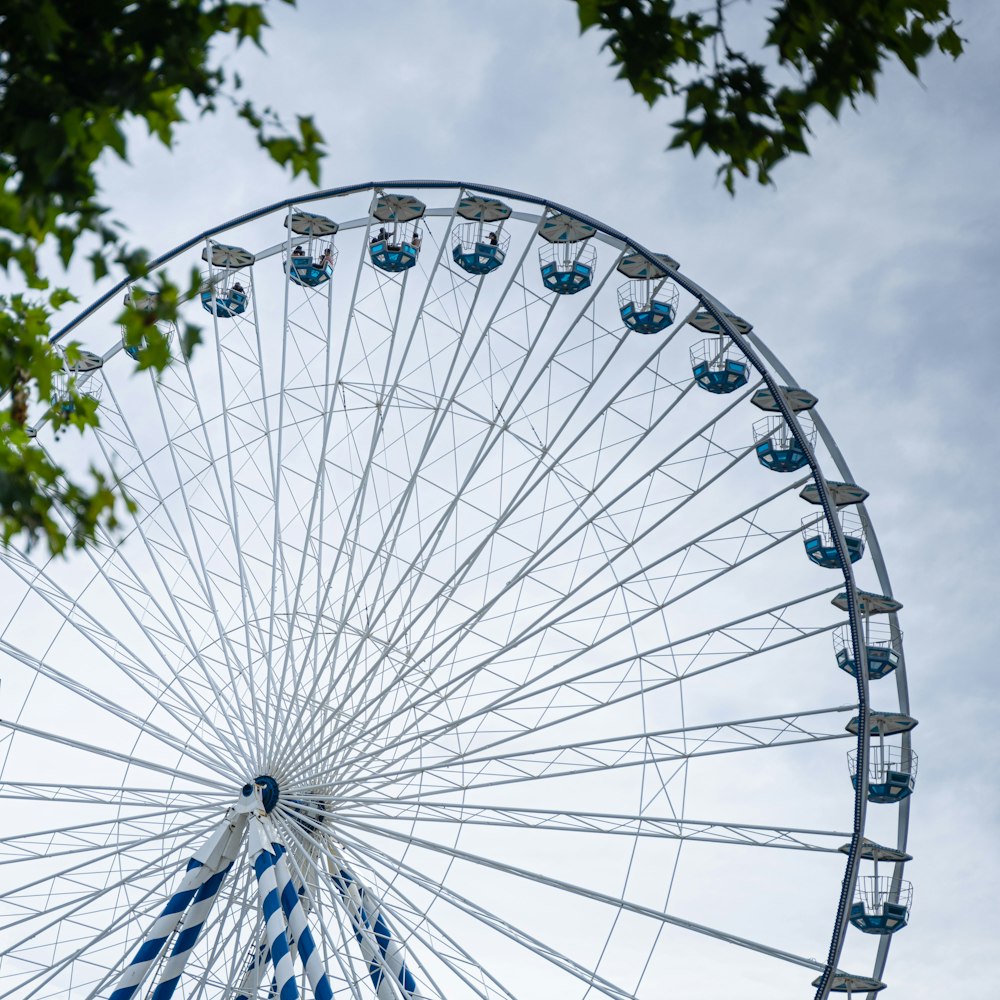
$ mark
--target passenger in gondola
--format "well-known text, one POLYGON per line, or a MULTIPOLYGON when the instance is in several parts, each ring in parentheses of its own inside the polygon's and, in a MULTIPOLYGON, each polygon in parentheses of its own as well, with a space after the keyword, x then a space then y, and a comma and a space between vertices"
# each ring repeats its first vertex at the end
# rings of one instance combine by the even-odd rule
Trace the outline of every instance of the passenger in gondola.
POLYGON ((388 239, 388 235, 386 230, 384 226, 381 226, 377 234, 371 238, 371 243, 374 244, 378 242, 384 241, 388 239))
POLYGON ((420 231, 415 229, 412 236, 411 243, 414 250, 419 250, 421 245, 422 239, 420 231))
POLYGON ((293 248, 292 254, 293 258, 302 258, 306 256, 301 245, 298 245, 293 248))
POLYGON ((494 246, 498 246, 498 235, 496 231, 491 231, 488 235, 488 241, 490 245, 494 246))
POLYGON ((319 266, 321 270, 326 268, 328 266, 332 266, 333 262, 332 253, 332 246, 328 246, 325 250, 319 262, 319 266))
POLYGON ((241 283, 237 281, 233 286, 233 291, 240 294, 244 294, 244 289, 241 283))

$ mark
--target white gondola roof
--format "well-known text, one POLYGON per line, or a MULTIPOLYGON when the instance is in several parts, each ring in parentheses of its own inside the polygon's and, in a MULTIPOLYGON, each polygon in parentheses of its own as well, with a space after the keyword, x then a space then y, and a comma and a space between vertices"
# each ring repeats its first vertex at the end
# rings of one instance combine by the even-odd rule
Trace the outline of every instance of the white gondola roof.
POLYGON ((78 358, 74 361, 70 362, 68 357, 65 357, 65 367, 67 371, 77 373, 89 372, 99 369, 103 366, 103 358, 99 355, 89 351, 84 350, 80 350, 78 358))
MULTIPOLYGON (((861 994, 871 992, 879 992, 886 988, 886 984, 874 978, 844 973, 836 973, 830 979, 830 992, 845 993, 854 993, 861 994)), ((812 987, 819 987, 822 977, 817 977, 812 983, 812 987)))
MULTIPOLYGON (((912 860, 912 856, 906 852, 879 844, 867 838, 863 838, 860 849, 860 856, 867 860, 877 861, 904 862, 912 860)), ((848 854, 851 846, 849 842, 838 848, 841 853, 848 854)))
POLYGON ((582 241, 593 237, 596 232, 596 228, 568 214, 555 214, 544 220, 540 226, 539 233, 546 240, 551 243, 573 243, 582 241))
MULTIPOLYGON (((709 333, 718 333, 722 332, 720 324, 715 319, 707 310, 699 310, 689 323, 697 329, 709 333)), ((752 330, 752 324, 740 317, 727 312, 725 316, 736 328, 739 333, 746 334, 752 330)))
POLYGON ((319 214, 302 211, 296 211, 287 218, 285 224, 295 234, 309 237, 326 236, 331 236, 337 233, 339 225, 329 218, 319 214))
MULTIPOLYGON (((863 503, 869 497, 869 492, 856 484, 828 480, 828 486, 832 495, 835 505, 839 507, 851 504, 863 503)), ((820 505, 821 501, 818 488, 815 482, 809 482, 800 492, 800 497, 810 503, 820 505)))
MULTIPOLYGON (((891 597, 858 590, 858 593, 862 611, 866 615, 890 613, 899 611, 903 606, 900 602, 891 597)), ((846 592, 841 592, 830 602, 837 608, 844 611, 848 611, 848 604, 846 592)))
MULTIPOLYGON (((871 711, 869 715, 869 726, 870 734, 874 736, 883 735, 894 735, 910 731, 918 724, 916 719, 902 713, 871 711)), ((856 736, 859 728, 859 717, 855 716, 845 726, 846 731, 856 736)))
POLYGON ((464 218, 472 221, 490 223, 505 220, 510 217, 512 209, 499 200, 475 195, 471 195, 461 198, 457 210, 457 214, 464 218))
MULTIPOLYGON (((211 243, 211 264, 216 267, 222 267, 232 269, 246 267, 252 265, 255 260, 255 255, 244 248, 216 243, 211 243)), ((209 247, 202 250, 202 260, 209 261, 209 247)))
POLYGON ((630 278, 651 279, 665 277, 668 273, 667 269, 678 270, 680 266, 678 262, 667 254, 654 254, 658 261, 662 261, 664 268, 652 263, 643 255, 634 250, 623 257, 618 266, 618 271, 630 278))
POLYGON ((426 210, 426 205, 414 196, 408 195, 382 194, 377 201, 372 215, 380 222, 389 222, 402 223, 421 218, 426 210))
POLYGON ((143 311, 151 311, 156 308, 158 301, 158 294, 149 292, 137 287, 133 287, 128 290, 124 297, 124 304, 135 309, 143 311))
MULTIPOLYGON (((785 397, 786 401, 792 410, 796 412, 812 409, 818 401, 817 397, 805 390, 797 387, 782 386, 780 388, 785 397)), ((765 386, 754 393, 751 402, 759 408, 766 411, 776 412, 780 409, 770 389, 765 386)))

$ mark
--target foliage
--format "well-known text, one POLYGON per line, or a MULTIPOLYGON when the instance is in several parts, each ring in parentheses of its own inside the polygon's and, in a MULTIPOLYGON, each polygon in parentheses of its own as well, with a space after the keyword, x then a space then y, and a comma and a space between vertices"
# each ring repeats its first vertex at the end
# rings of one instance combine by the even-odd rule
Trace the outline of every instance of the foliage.
MULTIPOLYGON (((64 550, 68 540, 86 545, 100 528, 114 529, 120 488, 91 468, 89 482, 77 483, 31 438, 25 423, 32 394, 57 429, 84 430, 98 423, 98 408, 71 379, 68 404, 52 405, 54 386, 64 368, 63 355, 50 344, 52 313, 72 298, 63 290, 41 295, 50 285, 44 262, 54 250, 63 266, 84 252, 97 280, 115 266, 134 279, 144 278, 150 264, 145 252, 125 244, 122 227, 101 203, 96 173, 101 157, 110 152, 127 161, 130 126, 142 122, 151 137, 170 148, 177 128, 191 114, 214 114, 224 102, 255 132, 259 144, 274 161, 317 182, 323 141, 311 118, 298 115, 295 131, 287 131, 274 111, 239 99, 241 80, 216 62, 216 49, 226 40, 262 46, 267 2, 208 0, 7 0, 0 14, 0 265, 35 293, 0 295, 0 410, 0 538, 6 544, 23 532, 29 543, 42 536, 53 554, 64 550)), ((137 349, 138 367, 162 370, 171 360, 161 325, 175 323, 185 355, 199 342, 199 328, 182 322, 177 306, 198 287, 181 288, 160 276, 147 285, 149 309, 127 308, 120 318, 128 345, 137 349)), ((65 359, 72 365, 77 347, 69 344, 65 359)))
POLYGON ((717 171, 732 194, 736 175, 750 176, 752 170, 760 183, 771 183, 773 167, 794 153, 808 153, 809 115, 819 107, 837 119, 846 100, 853 108, 861 95, 875 96, 877 79, 893 57, 917 77, 921 62, 936 49, 957 59, 964 49, 948 0, 773 0, 762 52, 755 56, 731 47, 726 31, 726 12, 735 0, 715 0, 714 6, 698 4, 698 10, 678 13, 676 0, 576 0, 582 32, 594 27, 608 34, 604 43, 620 76, 651 106, 665 96, 684 96, 684 116, 672 123, 674 135, 669 148, 688 147, 696 157, 706 147, 722 161, 717 171))

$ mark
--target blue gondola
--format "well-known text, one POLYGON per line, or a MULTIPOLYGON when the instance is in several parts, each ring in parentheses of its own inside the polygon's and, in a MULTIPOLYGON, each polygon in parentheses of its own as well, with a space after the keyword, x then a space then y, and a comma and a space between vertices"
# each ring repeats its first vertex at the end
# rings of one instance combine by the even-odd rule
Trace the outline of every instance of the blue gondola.
POLYGON ((858 881, 849 916, 851 924, 866 934, 885 935, 894 933, 907 925, 912 899, 912 883, 898 878, 878 875, 878 864, 876 860, 875 875, 862 877, 858 881))
POLYGON ((673 305, 669 302, 654 299, 640 305, 633 301, 629 301, 620 307, 620 314, 627 327, 639 333, 648 335, 660 332, 668 327, 675 320, 675 310, 673 305))
MULTIPOLYGON (((868 801, 875 803, 886 804, 900 801, 913 793, 915 784, 917 757, 911 750, 883 744, 871 747, 871 758, 869 764, 870 778, 868 788, 868 801)), ((857 752, 852 750, 848 756, 852 784, 856 790, 858 781, 857 766, 857 752)))
POLYGON ((478 275, 486 275, 500 267, 505 259, 505 253, 500 247, 487 243, 478 242, 472 245, 471 251, 457 242, 453 247, 453 259, 461 268, 471 274, 478 275))
POLYGON ((220 295, 218 289, 214 298, 211 289, 203 289, 200 294, 202 305, 205 310, 222 318, 232 318, 245 312, 248 304, 248 296, 244 290, 233 288, 220 295))
POLYGON ((561 295, 572 295, 586 289, 592 284, 596 262, 596 251, 589 241, 597 232, 593 226, 565 213, 557 213, 545 219, 539 227, 539 235, 547 242, 539 251, 539 263, 542 281, 547 289, 561 295))
POLYGON ((291 281, 303 287, 317 287, 329 281, 332 277, 334 269, 334 261, 328 254, 324 254, 317 259, 307 255, 292 255, 288 259, 288 275, 291 281))
POLYGON ((718 337, 712 337, 694 344, 689 352, 693 375, 696 382, 700 387, 715 394, 724 394, 733 392, 748 383, 750 371, 750 366, 747 360, 737 348, 718 337))
MULTIPOLYGON (((808 457, 804 447, 781 417, 769 417, 755 423, 753 427, 756 442, 755 449, 758 460, 762 466, 773 471, 786 473, 797 471, 808 464, 808 457)), ((799 418, 801 428, 812 442, 815 438, 815 429, 808 417, 804 416, 799 418)))
POLYGON ((370 244, 369 251, 372 262, 375 266, 388 272, 395 273, 403 272, 415 265, 419 254, 419 242, 403 239, 393 243, 389 238, 382 238, 370 244))
POLYGON ((547 288, 559 294, 569 295, 574 294, 587 288, 592 284, 594 269, 592 264, 576 260, 561 262, 554 259, 546 263, 541 263, 541 275, 543 282, 547 288))
POLYGON ((897 903, 885 902, 878 911, 869 911, 863 902, 859 901, 852 905, 850 913, 850 923, 864 933, 884 935, 893 933, 905 927, 908 919, 907 907, 897 903))
MULTIPOLYGON (((875 680, 880 679, 895 670, 899 663, 899 655, 893 647, 878 645, 865 645, 868 668, 868 675, 870 679, 875 680)), ((836 650, 836 658, 838 666, 853 677, 857 677, 857 666, 851 646, 846 645, 836 650)))

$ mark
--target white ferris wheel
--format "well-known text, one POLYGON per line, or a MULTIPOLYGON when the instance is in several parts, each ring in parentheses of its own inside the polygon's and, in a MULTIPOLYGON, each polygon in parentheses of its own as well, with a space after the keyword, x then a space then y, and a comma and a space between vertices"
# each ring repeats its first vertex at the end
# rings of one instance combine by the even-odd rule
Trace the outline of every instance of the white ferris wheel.
POLYGON ((911 889, 902 876, 915 767, 898 610, 863 500, 808 390, 795 384, 753 327, 688 278, 675 260, 554 201, 477 184, 408 181, 356 185, 272 205, 205 232, 159 258, 158 267, 201 260, 204 344, 157 376, 139 371, 115 324, 123 296, 141 309, 150 292, 120 285, 60 333, 87 349, 64 377, 100 400, 101 429, 83 439, 54 441, 44 411, 33 415, 37 442, 73 468, 90 464, 118 476, 136 508, 118 533, 65 561, 11 547, 3 557, 0 626, 0 1000, 206 1000, 715 997, 872 996, 881 989, 891 935, 908 923, 911 889))

